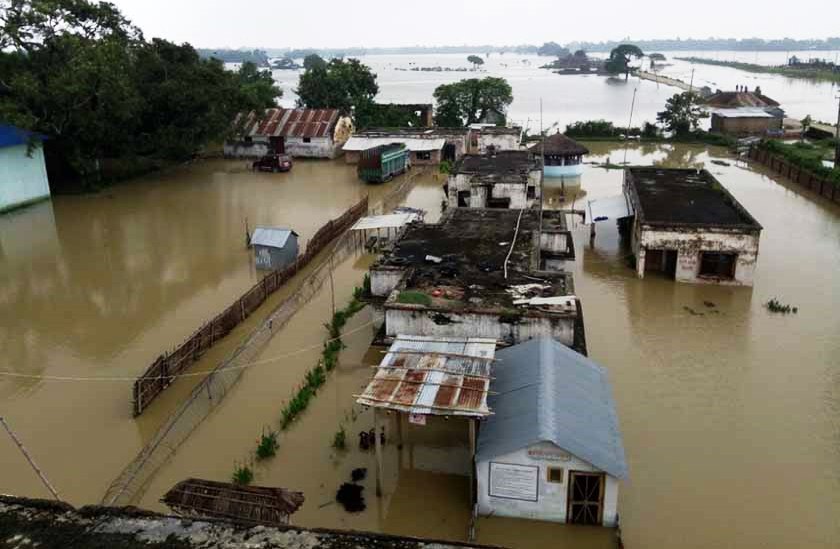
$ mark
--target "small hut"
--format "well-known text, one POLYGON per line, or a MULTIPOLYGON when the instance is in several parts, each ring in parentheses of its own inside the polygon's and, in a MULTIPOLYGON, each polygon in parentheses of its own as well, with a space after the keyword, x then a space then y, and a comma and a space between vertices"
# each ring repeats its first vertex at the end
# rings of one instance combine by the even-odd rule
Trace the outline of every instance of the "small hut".
POLYGON ((544 160, 544 176, 549 177, 576 177, 581 175, 583 170, 582 160, 583 156, 589 153, 588 149, 574 140, 558 132, 531 146, 529 151, 536 156, 542 156, 544 160))
POLYGON ((291 229, 266 227, 257 227, 251 237, 250 243, 255 251, 255 264, 257 269, 274 270, 285 267, 290 264, 298 257, 298 234, 291 229))
POLYGON ((300 508, 304 501, 303 493, 279 488, 256 486, 242 486, 234 484, 200 479, 190 478, 177 484, 165 494, 161 501, 175 512, 184 516, 218 518, 254 525, 276 526, 289 524, 289 517, 300 508))

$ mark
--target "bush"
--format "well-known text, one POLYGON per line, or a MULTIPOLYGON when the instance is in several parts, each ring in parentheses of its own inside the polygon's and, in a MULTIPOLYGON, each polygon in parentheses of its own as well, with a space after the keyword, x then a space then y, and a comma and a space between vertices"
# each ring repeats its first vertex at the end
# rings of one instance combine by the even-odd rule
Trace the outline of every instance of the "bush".
POLYGON ((417 291, 403 291, 398 295, 397 302, 405 304, 415 304, 419 305, 430 306, 432 302, 430 297, 424 293, 417 291))
POLYGON ((269 431, 266 435, 266 433, 262 434, 257 448, 256 453, 258 459, 266 459, 275 455, 279 445, 277 439, 277 433, 273 431, 269 431))
POLYGON ((250 484, 253 480, 254 474, 250 467, 246 465, 236 465, 234 471, 232 475, 232 482, 235 484, 245 486, 250 484))
POLYGON ((776 155, 780 156, 790 163, 794 165, 811 172, 815 175, 831 182, 836 186, 840 188, 840 169, 836 168, 829 168, 822 164, 823 156, 823 151, 818 148, 806 143, 798 143, 794 145, 785 144, 780 141, 772 140, 767 140, 762 142, 761 147, 776 155))
POLYGON ((335 433, 333 442, 332 447, 337 450, 342 450, 346 449, 346 431, 342 425, 339 430, 335 433))

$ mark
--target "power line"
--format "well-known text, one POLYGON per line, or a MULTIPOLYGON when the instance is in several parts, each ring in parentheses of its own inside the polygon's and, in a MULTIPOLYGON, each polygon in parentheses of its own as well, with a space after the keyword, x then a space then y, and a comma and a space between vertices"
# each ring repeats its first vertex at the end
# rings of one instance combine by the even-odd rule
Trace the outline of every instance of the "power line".
MULTIPOLYGON (((245 369, 301 354, 319 348, 323 347, 324 343, 328 343, 340 339, 340 337, 327 339, 315 344, 269 358, 240 365, 223 368, 213 371, 204 371, 167 376, 145 377, 146 380, 163 379, 171 380, 181 378, 196 377, 236 370, 245 369)), ((92 376, 88 377, 66 376, 54 376, 22 373, 9 371, 0 371, 0 377, 5 377, 31 379, 43 381, 86 382, 135 382, 139 376, 92 376)), ((342 333, 341 337, 352 335, 374 324, 374 322, 370 321, 352 330, 342 333)))

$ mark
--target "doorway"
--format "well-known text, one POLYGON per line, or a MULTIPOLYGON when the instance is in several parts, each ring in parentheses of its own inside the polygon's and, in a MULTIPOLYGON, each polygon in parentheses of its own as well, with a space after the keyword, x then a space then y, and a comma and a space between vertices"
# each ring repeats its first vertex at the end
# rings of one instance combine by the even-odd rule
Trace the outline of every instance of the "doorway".
POLYGON ((669 278, 674 279, 676 274, 677 260, 678 253, 677 250, 646 249, 645 256, 645 272, 660 272, 669 278))
POLYGON ((592 525, 601 525, 603 518, 603 506, 605 483, 605 475, 601 473, 570 471, 569 478, 567 513, 567 522, 571 524, 592 525))
POLYGON ((446 161, 453 162, 456 160, 456 147, 454 143, 447 143, 443 146, 442 153, 442 159, 446 161))
POLYGON ((271 136, 269 139, 271 151, 275 154, 285 154, 285 141, 284 137, 280 136, 271 136))

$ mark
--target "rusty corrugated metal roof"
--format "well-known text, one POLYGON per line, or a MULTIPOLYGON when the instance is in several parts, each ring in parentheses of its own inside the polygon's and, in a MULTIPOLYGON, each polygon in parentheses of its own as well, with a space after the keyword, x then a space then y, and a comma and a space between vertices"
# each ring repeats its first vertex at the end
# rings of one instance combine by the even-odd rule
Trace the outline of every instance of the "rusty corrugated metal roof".
POLYGON ((422 336, 401 336, 397 338, 380 364, 375 375, 357 402, 363 405, 417 414, 438 415, 458 415, 472 417, 482 417, 490 415, 487 399, 490 378, 496 343, 493 339, 473 338, 453 338, 422 336))
MULTIPOLYGON (((315 109, 301 108, 295 109, 273 108, 266 111, 263 117, 259 119, 254 112, 247 114, 247 119, 243 127, 244 135, 254 137, 298 137, 303 138, 326 137, 332 135, 335 126, 339 119, 339 111, 335 109, 315 109)), ((237 117, 237 123, 241 119, 241 115, 237 117)))

